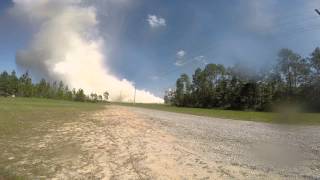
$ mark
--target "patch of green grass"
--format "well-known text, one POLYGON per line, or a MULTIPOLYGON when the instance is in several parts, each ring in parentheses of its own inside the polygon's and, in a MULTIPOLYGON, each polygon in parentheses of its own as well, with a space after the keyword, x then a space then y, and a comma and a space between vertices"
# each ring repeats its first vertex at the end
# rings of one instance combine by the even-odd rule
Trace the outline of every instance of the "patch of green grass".
POLYGON ((62 122, 67 120, 84 111, 90 111, 99 109, 104 107, 104 104, 87 103, 67 101, 32 98, 6 98, 0 97, 0 137, 7 136, 23 134, 28 133, 32 133, 30 129, 38 127, 39 123, 42 123, 50 121, 62 122))
POLYGON ((297 124, 320 124, 320 113, 296 113, 292 112, 288 113, 278 113, 266 112, 244 111, 225 110, 217 109, 193 108, 183 107, 179 107, 161 104, 146 104, 138 103, 134 104, 130 103, 112 103, 118 105, 129 106, 145 108, 158 110, 178 113, 182 113, 201 116, 214 117, 228 119, 240 120, 253 121, 271 123, 297 124))

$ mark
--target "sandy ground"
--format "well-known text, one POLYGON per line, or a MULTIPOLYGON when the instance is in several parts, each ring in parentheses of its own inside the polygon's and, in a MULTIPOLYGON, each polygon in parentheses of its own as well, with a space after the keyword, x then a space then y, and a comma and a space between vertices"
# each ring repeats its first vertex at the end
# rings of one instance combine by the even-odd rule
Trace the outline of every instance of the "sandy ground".
POLYGON ((40 164, 48 173, 44 176, 36 176, 29 172, 29 176, 35 179, 163 179, 320 179, 320 127, 290 127, 260 123, 209 118, 137 108, 116 106, 108 106, 106 109, 92 114, 82 114, 80 122, 65 123, 63 127, 51 129, 47 135, 37 138, 33 144, 29 144, 28 148, 51 154, 50 156, 40 156, 26 157, 17 161, 16 164, 40 164))

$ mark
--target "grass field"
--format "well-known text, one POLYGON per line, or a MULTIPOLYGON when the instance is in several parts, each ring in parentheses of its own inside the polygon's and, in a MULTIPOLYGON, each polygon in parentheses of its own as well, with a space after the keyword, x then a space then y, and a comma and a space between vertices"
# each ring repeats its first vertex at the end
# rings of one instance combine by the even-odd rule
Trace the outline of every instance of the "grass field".
POLYGON ((195 115, 202 116, 222 118, 228 119, 241 120, 252 121, 272 123, 298 124, 305 124, 316 125, 314 124, 320 125, 320 113, 296 113, 292 112, 282 113, 258 112, 250 111, 237 111, 229 110, 213 109, 195 108, 179 107, 167 105, 159 104, 142 104, 138 103, 134 104, 130 103, 113 103, 113 104, 125 106, 141 107, 144 108, 159 110, 178 113, 182 113, 195 115))
POLYGON ((71 118, 75 115, 81 112, 94 110, 105 107, 102 104, 86 103, 66 101, 56 100, 41 99, 31 98, 0 98, 0 137, 7 136, 29 133, 28 129, 39 126, 37 124, 49 121, 62 122, 66 121, 71 118))
MULTIPOLYGON (((65 123, 77 121, 79 116, 83 113, 94 111, 104 108, 104 104, 85 103, 55 100, 27 98, 4 98, 0 97, 0 180, 5 179, 23 179, 16 175, 14 164, 16 160, 25 158, 26 154, 37 156, 42 152, 31 152, 30 148, 26 148, 33 142, 37 142, 37 138, 44 136, 50 129, 61 126, 65 123), (14 159, 10 158, 12 155, 14 159)), ((37 164, 26 164, 25 169, 31 169, 30 173, 41 174, 41 163, 37 164)))

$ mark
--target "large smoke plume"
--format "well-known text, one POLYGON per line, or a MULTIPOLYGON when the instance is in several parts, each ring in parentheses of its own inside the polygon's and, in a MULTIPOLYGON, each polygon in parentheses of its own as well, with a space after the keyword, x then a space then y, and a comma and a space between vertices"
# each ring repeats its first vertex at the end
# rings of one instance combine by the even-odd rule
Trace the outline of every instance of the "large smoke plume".
MULTIPOLYGON (((18 51, 16 61, 18 66, 53 80, 62 80, 67 83, 70 87, 77 88, 82 88, 88 93, 94 92, 101 94, 107 90, 110 94, 110 99, 114 101, 120 100, 129 102, 133 100, 134 92, 134 88, 133 83, 123 79, 121 80, 111 74, 106 64, 108 65, 107 56, 102 50, 109 46, 99 35, 97 28, 98 24, 96 16, 96 11, 94 7, 83 6, 80 0, 14 0, 13 12, 32 24, 38 30, 33 35, 30 43, 27 49, 18 51)), ((161 103, 163 100, 144 90, 136 90, 136 101, 148 103, 161 103)))

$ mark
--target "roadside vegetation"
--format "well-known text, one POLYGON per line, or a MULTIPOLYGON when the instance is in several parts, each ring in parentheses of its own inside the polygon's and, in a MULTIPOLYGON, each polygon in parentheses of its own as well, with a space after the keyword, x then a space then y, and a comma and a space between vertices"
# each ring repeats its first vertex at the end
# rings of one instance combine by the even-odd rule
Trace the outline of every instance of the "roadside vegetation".
MULTIPOLYGON (((187 74, 183 74, 177 79, 175 88, 166 92, 164 99, 166 103, 180 107, 214 108, 231 110, 270 111, 281 111, 290 107, 298 112, 320 112, 320 48, 317 48, 312 52, 310 57, 303 57, 289 49, 281 49, 278 55, 277 62, 272 68, 257 72, 242 65, 237 65, 233 67, 227 67, 217 64, 209 64, 203 69, 200 68, 196 69, 191 79, 187 74)), ((241 118, 246 113, 230 111, 225 111, 229 114, 236 114, 235 118, 241 118)), ((210 111, 197 109, 196 112, 200 111, 217 114, 222 111, 214 110, 210 111)), ((191 109, 179 109, 179 111, 194 111, 191 109)), ((165 106, 161 108, 175 109, 176 108, 165 106)), ((251 112, 251 114, 258 114, 264 116, 264 113, 255 113, 251 112)))
POLYGON ((22 166, 15 163, 22 160, 23 160, 27 155, 36 158, 40 156, 46 159, 50 156, 54 155, 54 152, 60 148, 60 152, 66 144, 55 144, 56 149, 51 149, 47 152, 43 152, 39 150, 35 151, 29 148, 30 145, 38 141, 50 131, 62 126, 66 123, 77 122, 81 120, 81 115, 97 111, 106 107, 101 103, 88 103, 59 100, 55 100, 36 98, 8 98, 0 97, 0 159, 0 179, 27 179, 28 175, 26 173, 46 175, 46 169, 42 167, 42 163, 38 162, 34 164, 25 164, 23 168, 18 168, 15 166, 22 166), (23 178, 19 178, 19 174, 24 174, 23 178), (24 169, 28 172, 17 172, 24 169))
POLYGON ((279 51, 277 63, 269 69, 259 72, 248 68, 242 65, 236 65, 232 67, 228 67, 218 64, 207 64, 204 69, 197 68, 191 78, 186 74, 182 74, 177 80, 175 89, 167 90, 164 97, 166 105, 156 104, 141 104, 117 103, 120 105, 140 107, 159 110, 203 116, 263 122, 293 124, 320 124, 320 83, 320 48, 316 48, 309 57, 303 57, 289 49, 283 49, 279 51))
POLYGON ((34 83, 30 76, 28 72, 25 73, 19 77, 17 76, 15 71, 13 71, 9 74, 8 72, 4 71, 0 74, 0 97, 32 97, 52 99, 64 100, 84 102, 104 102, 108 100, 109 94, 107 91, 102 94, 104 95, 99 95, 95 93, 88 95, 81 88, 77 90, 73 88, 72 90, 66 85, 61 81, 57 82, 57 81, 50 82, 45 80, 46 79, 41 79, 38 83, 34 83))

